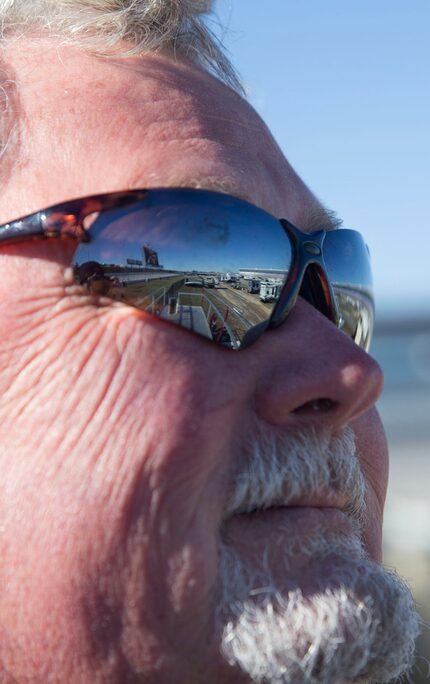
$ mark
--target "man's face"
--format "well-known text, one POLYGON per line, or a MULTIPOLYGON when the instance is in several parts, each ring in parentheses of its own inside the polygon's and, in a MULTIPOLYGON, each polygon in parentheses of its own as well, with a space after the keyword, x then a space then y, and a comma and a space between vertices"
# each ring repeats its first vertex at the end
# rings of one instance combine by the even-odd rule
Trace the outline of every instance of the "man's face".
MULTIPOLYGON (((391 650, 404 660, 411 646, 392 616, 394 603, 412 637, 415 626, 407 594, 366 557, 380 561, 382 513, 387 479, 387 457, 383 433, 373 405, 381 390, 381 373, 375 362, 311 306, 300 300, 285 324, 240 353, 227 352, 133 308, 103 303, 97 306, 73 285, 68 244, 49 241, 8 246, 1 249, 0 318, 1 541, 0 644, 1 682, 151 682, 177 684, 265 681, 274 682, 335 682, 362 676, 391 674, 402 665, 377 650, 375 630, 387 632, 391 650)), ((28 51, 18 42, 6 62, 18 85, 13 97, 17 125, 0 206, 2 222, 73 197, 138 187, 191 186, 225 191, 244 198, 308 231, 329 222, 321 206, 285 160, 261 120, 241 98, 207 75, 163 58, 142 57, 114 63, 41 44, 28 51)))

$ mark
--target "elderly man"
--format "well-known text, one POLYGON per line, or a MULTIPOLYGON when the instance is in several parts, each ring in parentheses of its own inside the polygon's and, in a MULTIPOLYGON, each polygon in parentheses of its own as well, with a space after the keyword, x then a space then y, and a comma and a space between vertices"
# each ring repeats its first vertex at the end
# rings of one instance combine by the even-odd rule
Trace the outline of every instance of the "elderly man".
POLYGON ((386 444, 374 405, 382 387, 381 370, 367 353, 373 314, 367 250, 358 233, 341 229, 288 164, 264 124, 238 92, 235 75, 201 21, 206 2, 162 0, 11 0, 0 2, 2 25, 2 176, 0 246, 1 466, 0 683, 144 684, 314 683, 386 681, 410 668, 418 622, 408 588, 381 567, 381 524, 387 476, 386 444))

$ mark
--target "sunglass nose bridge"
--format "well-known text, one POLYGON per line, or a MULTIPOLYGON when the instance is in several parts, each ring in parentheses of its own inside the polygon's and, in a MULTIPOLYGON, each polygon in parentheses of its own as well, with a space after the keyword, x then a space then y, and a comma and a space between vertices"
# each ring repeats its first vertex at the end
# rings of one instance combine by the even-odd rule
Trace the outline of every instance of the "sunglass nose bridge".
POLYGON ((301 261, 309 261, 314 258, 317 262, 319 262, 323 252, 323 245, 327 231, 323 230, 319 230, 311 233, 305 232, 297 228, 296 226, 285 219, 281 219, 282 224, 294 246, 295 249, 301 261))
POLYGON ((283 322, 294 305, 298 296, 303 298, 335 324, 338 325, 338 312, 336 302, 326 271, 323 254, 323 246, 327 233, 324 229, 310 233, 305 233, 286 220, 281 220, 293 247, 294 256, 292 268, 280 298, 272 316, 270 327, 278 327, 283 322))
POLYGON ((320 246, 316 242, 312 241, 306 241, 303 243, 303 247, 304 251, 313 256, 319 256, 322 254, 322 250, 320 246))

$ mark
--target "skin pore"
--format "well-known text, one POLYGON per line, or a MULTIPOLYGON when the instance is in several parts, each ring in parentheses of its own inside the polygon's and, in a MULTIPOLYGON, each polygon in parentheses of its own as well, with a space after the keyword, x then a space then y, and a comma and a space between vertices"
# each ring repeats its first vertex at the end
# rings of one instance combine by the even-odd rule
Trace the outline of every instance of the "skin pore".
MULTIPOLYGON (((271 434, 295 435, 304 431, 338 437, 351 428, 365 486, 362 538, 367 555, 380 562, 382 514, 387 480, 387 454, 383 431, 373 405, 381 390, 382 376, 376 363, 309 305, 300 300, 284 326, 262 336, 250 350, 230 354, 152 317, 122 305, 98 305, 74 287, 70 274, 70 244, 45 242, 4 247, 1 251, 0 314, 0 470, 2 474, 0 502, 1 537, 0 600, 0 682, 128 683, 191 684, 251 681, 221 659, 214 615, 217 598, 220 536, 225 535, 242 558, 254 558, 256 548, 265 549, 271 526, 246 519, 238 534, 225 518, 226 500, 239 464, 247 458, 248 435, 258 425, 271 434), (312 401, 331 398, 334 409, 314 411, 312 401)), ((105 61, 43 39, 26 45, 18 40, 3 55, 17 88, 14 160, 0 200, 0 221, 6 221, 69 198, 130 188, 182 185, 222 190, 245 198, 277 216, 285 216, 303 230, 310 230, 322 207, 286 161, 264 124, 242 98, 207 74, 163 57, 147 56, 105 61)), ((275 544, 269 551, 274 576, 283 566, 275 544)), ((305 507, 325 507, 312 491, 305 507)), ((343 505, 349 492, 341 492, 342 501, 329 502, 334 509, 343 505)), ((294 525, 282 520, 287 538, 294 525)))

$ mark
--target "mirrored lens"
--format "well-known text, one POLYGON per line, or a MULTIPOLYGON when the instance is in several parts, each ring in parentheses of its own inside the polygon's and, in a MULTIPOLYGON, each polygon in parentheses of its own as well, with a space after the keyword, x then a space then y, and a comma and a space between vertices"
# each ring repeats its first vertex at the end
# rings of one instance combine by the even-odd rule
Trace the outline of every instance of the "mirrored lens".
POLYGON ((324 260, 327 272, 335 297, 340 318, 339 327, 361 347, 368 351, 370 345, 374 322, 374 303, 369 251, 360 233, 351 230, 342 229, 335 231, 327 232, 324 242, 324 260))
POLYGON ((204 191, 182 190, 151 190, 142 201, 87 217, 88 241, 80 244, 75 255, 75 275, 77 282, 87 287, 90 292, 129 304, 203 336, 227 348, 239 350, 249 332, 268 321, 282 288, 291 264, 292 250, 289 239, 279 221, 257 207, 232 197, 204 191))

